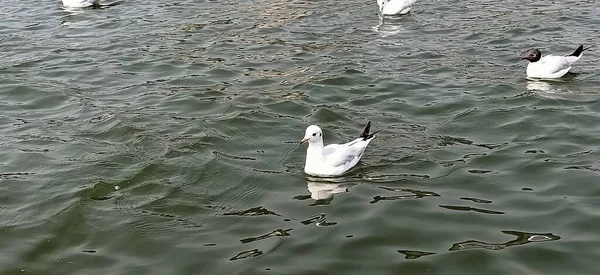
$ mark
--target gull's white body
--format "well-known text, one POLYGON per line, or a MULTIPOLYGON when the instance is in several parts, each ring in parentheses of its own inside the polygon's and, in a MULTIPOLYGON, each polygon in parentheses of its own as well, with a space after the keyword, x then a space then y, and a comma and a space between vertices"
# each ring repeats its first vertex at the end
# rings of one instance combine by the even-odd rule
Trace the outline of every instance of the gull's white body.
POLYGON ((62 0, 62 2, 65 7, 78 8, 83 8, 92 6, 98 4, 100 0, 62 0))
POLYGON ((405 14, 409 12, 411 10, 412 6, 416 1, 417 0, 378 0, 377 2, 379 6, 381 15, 390 15, 405 14))
POLYGON ((308 141, 308 146, 304 171, 306 174, 323 177, 338 176, 349 170, 357 164, 361 158, 367 146, 374 137, 368 135, 369 122, 365 130, 367 138, 363 137, 358 138, 350 142, 342 144, 331 144, 324 147, 321 129, 315 125, 309 126, 306 130, 304 141, 308 141))
POLYGON ((309 143, 307 151, 306 161, 304 170, 307 174, 315 176, 335 176, 340 175, 347 171, 358 163, 362 155, 368 144, 373 138, 366 140, 359 138, 346 144, 331 144, 323 147, 323 141, 319 142, 309 143))
POLYGON ((533 78, 543 78, 550 79, 559 78, 563 76, 570 70, 572 65, 581 58, 582 54, 578 56, 559 56, 551 55, 543 56, 539 61, 535 62, 529 62, 526 71, 528 77, 533 78))

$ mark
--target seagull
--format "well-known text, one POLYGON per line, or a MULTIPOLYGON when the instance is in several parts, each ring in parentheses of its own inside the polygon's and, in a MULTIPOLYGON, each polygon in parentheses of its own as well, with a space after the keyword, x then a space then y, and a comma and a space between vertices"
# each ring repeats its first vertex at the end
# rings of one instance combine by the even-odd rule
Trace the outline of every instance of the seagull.
POLYGON ((308 142, 308 146, 304 171, 307 175, 328 177, 341 175, 356 165, 361 158, 367 146, 379 130, 369 135, 371 122, 369 120, 359 138, 344 144, 332 144, 325 146, 323 144, 323 134, 321 129, 315 125, 311 125, 306 129, 304 138, 299 142, 302 143, 308 142))
POLYGON ((408 13, 411 9, 412 5, 417 1, 415 0, 377 0, 377 2, 379 6, 381 15, 391 15, 404 14, 408 13))
POLYGON ((62 0, 62 2, 65 7, 76 8, 83 8, 98 5, 98 4, 100 0, 62 0))
POLYGON ((542 57, 542 53, 537 49, 531 49, 523 53, 521 58, 529 61, 526 71, 528 77, 533 78, 555 79, 564 76, 571 68, 574 63, 581 58, 582 52, 590 48, 585 48, 581 44, 572 54, 564 56, 549 55, 542 57))

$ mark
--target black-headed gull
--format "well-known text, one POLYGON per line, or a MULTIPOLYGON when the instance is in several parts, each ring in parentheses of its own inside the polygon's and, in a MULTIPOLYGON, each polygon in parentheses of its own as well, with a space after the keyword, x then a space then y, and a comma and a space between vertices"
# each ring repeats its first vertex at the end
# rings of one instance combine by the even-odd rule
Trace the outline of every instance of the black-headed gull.
POLYGON ((391 15, 404 14, 408 13, 411 9, 412 5, 417 1, 415 0, 377 0, 377 2, 379 6, 381 15, 391 15))
POLYGON ((62 0, 62 2, 65 7, 76 8, 83 8, 98 5, 98 4, 100 0, 62 0))
POLYGON ((526 71, 527 77, 534 78, 541 78, 550 79, 559 78, 565 75, 571 68, 574 63, 581 58, 583 51, 590 48, 585 48, 581 44, 572 54, 564 56, 547 55, 542 57, 542 53, 537 49, 531 49, 523 53, 521 58, 529 61, 526 71))
POLYGON ((371 123, 369 120, 359 138, 344 144, 331 144, 324 147, 323 140, 323 135, 322 131, 318 126, 314 125, 307 127, 304 138, 301 141, 301 143, 309 142, 308 146, 304 172, 310 175, 327 177, 330 176, 337 176, 342 174, 357 164, 370 141, 375 137, 374 135, 381 130, 375 132, 370 134, 370 127, 371 123))

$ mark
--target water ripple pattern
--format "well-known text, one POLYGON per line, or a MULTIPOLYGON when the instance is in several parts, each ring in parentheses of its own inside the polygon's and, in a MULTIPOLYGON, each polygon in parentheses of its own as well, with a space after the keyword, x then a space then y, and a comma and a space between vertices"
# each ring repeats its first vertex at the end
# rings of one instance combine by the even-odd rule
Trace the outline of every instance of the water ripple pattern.
POLYGON ((407 16, 380 19, 376 1, 223 1, 139 1, 101 0, 102 6, 88 9, 66 9, 57 1, 3 1, 0 28, 0 239, 0 274, 597 274, 599 257, 600 125, 598 30, 600 7, 595 1, 485 1, 463 0, 451 2, 419 0, 407 16), (307 177, 303 172, 305 147, 297 144, 308 124, 322 125, 326 144, 352 140, 369 119, 375 129, 385 129, 370 145, 360 163, 344 177, 329 179, 307 177), (553 82, 525 80, 525 62, 518 60, 520 52, 537 46, 542 52, 569 53, 580 44, 592 47, 564 78, 553 82))

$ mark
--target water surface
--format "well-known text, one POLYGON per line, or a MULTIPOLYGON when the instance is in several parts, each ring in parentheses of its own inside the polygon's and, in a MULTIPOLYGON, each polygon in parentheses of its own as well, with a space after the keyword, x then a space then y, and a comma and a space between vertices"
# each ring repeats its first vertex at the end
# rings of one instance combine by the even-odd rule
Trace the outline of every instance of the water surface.
POLYGON ((419 0, 409 15, 380 21, 375 1, 177 1, 102 1, 102 8, 68 11, 58 1, 2 3, 0 31, 0 136, 0 274, 313 274, 598 274, 600 251, 598 135, 600 109, 597 52, 589 49, 566 77, 558 81, 536 82, 525 79, 525 63, 518 60, 519 53, 532 47, 558 54, 569 54, 580 44, 597 46, 600 6, 594 1, 539 1, 535 3, 461 0, 453 2, 419 0), (296 145, 310 123, 323 127, 326 143, 353 140, 368 119, 383 132, 372 142, 360 164, 344 177, 329 180, 307 177, 303 172, 305 147, 296 145))

